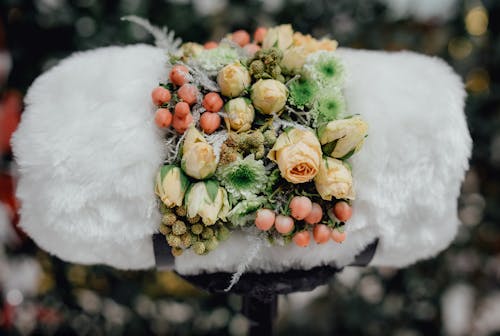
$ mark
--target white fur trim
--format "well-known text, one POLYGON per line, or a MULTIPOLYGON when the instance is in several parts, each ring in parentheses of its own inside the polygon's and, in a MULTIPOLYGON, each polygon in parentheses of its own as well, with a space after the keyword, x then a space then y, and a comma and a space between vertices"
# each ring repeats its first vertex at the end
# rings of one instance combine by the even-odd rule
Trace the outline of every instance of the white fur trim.
MULTIPOLYGON (((164 156, 161 135, 154 125, 149 93, 159 80, 166 78, 165 56, 156 48, 144 46, 105 48, 75 55, 37 79, 27 95, 27 107, 13 141, 15 154, 21 170, 18 197, 22 200, 21 225, 42 247, 66 260, 83 263, 104 263, 120 268, 148 268, 154 264, 150 236, 159 224, 159 213, 154 206, 153 177, 164 156)), ((342 244, 329 243, 304 249, 291 245, 286 247, 264 246, 248 267, 248 271, 277 271, 293 268, 307 269, 319 265, 333 263, 342 266, 351 262, 355 254, 375 238, 380 237, 380 244, 372 265, 403 266, 434 255, 446 247, 454 237, 459 223, 456 210, 460 184, 468 164, 471 142, 463 111, 465 94, 461 80, 443 61, 409 52, 391 53, 342 49, 338 51, 345 64, 347 80, 345 92, 349 113, 361 115, 369 124, 370 130, 364 148, 352 158, 357 199, 354 204, 354 214, 347 226, 348 239, 342 244)), ((189 251, 176 259, 176 268, 180 273, 193 274, 205 271, 235 271, 244 260, 250 244, 244 233, 236 233, 207 256, 197 256, 189 251)))

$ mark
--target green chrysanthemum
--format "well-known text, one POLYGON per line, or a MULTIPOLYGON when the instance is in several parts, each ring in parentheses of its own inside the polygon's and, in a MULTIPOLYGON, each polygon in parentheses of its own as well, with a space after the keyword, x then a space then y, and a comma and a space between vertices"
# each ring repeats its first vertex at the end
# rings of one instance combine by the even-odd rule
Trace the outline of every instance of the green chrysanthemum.
POLYGON ((314 126, 319 127, 333 120, 340 119, 345 117, 345 101, 343 96, 340 90, 330 90, 323 90, 326 92, 320 92, 313 108, 311 112, 313 113, 314 117, 314 126))
POLYGON ((262 196, 254 197, 240 201, 229 213, 227 217, 232 225, 237 226, 245 226, 249 223, 255 220, 256 211, 261 208, 262 208, 266 201, 266 197, 262 196))
POLYGON ((292 82, 289 87, 289 100, 290 104, 298 108, 302 109, 305 107, 310 107, 314 101, 318 92, 318 86, 315 81, 310 79, 302 78, 292 82))
POLYGON ((267 181, 266 173, 263 161, 259 160, 255 160, 253 155, 249 155, 244 159, 239 159, 226 165, 219 167, 217 172, 217 176, 221 184, 225 187, 227 191, 234 199, 247 198, 257 194, 263 190, 267 181))
POLYGON ((343 65, 337 57, 332 52, 324 51, 320 51, 309 56, 306 62, 305 67, 307 75, 312 79, 318 81, 323 86, 341 86, 344 79, 344 69, 343 65))

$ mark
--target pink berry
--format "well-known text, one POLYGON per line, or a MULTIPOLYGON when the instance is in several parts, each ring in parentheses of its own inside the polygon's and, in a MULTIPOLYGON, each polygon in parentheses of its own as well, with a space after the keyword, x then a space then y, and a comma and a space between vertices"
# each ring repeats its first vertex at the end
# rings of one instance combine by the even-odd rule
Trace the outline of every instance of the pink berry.
POLYGON ((209 41, 205 43, 204 46, 205 49, 213 49, 218 47, 218 43, 214 41, 209 41))
POLYGON ((292 217, 298 220, 302 220, 310 214, 312 210, 312 203, 310 199, 304 196, 297 196, 293 197, 289 205, 291 212, 292 217))
POLYGON ((263 27, 259 27, 255 30, 254 35, 254 41, 257 43, 261 43, 263 42, 265 37, 267 33, 267 29, 263 27))
POLYGON ((337 229, 333 229, 331 233, 331 237, 334 241, 338 243, 342 243, 346 238, 346 232, 341 232, 337 229))
POLYGON ((344 222, 350 219, 352 215, 352 208, 348 203, 344 201, 341 201, 336 203, 333 209, 333 212, 336 218, 337 217, 340 221, 344 222))
POLYGON ((188 104, 185 102, 178 102, 175 107, 174 109, 175 115, 176 117, 181 119, 186 117, 190 112, 190 108, 188 104))
POLYGON ((198 91, 197 87, 191 84, 185 84, 181 86, 177 92, 178 95, 180 99, 181 99, 185 102, 190 105, 193 105, 197 100, 198 91))
POLYGON ((155 122, 158 127, 162 128, 166 128, 170 126, 172 122, 172 116, 171 112, 167 109, 163 108, 161 108, 156 111, 155 116, 155 122))
POLYGON ((188 78, 189 72, 188 68, 182 65, 174 65, 169 75, 169 78, 172 83, 178 86, 180 86, 188 82, 188 78))
POLYGON ((170 101, 171 99, 171 95, 169 90, 161 86, 154 89, 151 94, 153 102, 156 106, 160 106, 170 101))
POLYGON ((296 233, 293 238, 294 243, 298 246, 301 247, 306 247, 309 245, 310 239, 310 233, 307 231, 302 231, 297 233, 296 233))
POLYGON ((314 227, 313 232, 313 236, 316 243, 321 244, 326 243, 330 239, 332 232, 332 230, 326 225, 322 224, 318 224, 314 227))
POLYGON ((250 43, 250 35, 244 30, 238 30, 238 31, 233 32, 231 37, 232 41, 239 45, 241 47, 243 47, 249 43, 250 43))
POLYGON ((221 117, 216 113, 204 112, 201 116, 199 122, 200 122, 200 126, 206 134, 211 134, 216 131, 219 127, 221 123, 221 117))
POLYGON ((310 213, 304 219, 305 222, 309 224, 315 224, 320 222, 323 216, 323 211, 321 207, 318 203, 312 203, 312 209, 310 213))
POLYGON ((274 212, 272 210, 268 209, 258 209, 255 221, 255 226, 256 224, 257 228, 263 231, 267 231, 273 226, 276 217, 274 212))
POLYGON ((295 227, 293 219, 291 217, 282 215, 277 215, 275 221, 275 225, 276 231, 282 234, 287 234, 293 231, 294 227, 295 227))
POLYGON ((257 45, 252 43, 253 44, 248 44, 243 48, 248 54, 253 56, 255 53, 261 49, 261 47, 257 45))

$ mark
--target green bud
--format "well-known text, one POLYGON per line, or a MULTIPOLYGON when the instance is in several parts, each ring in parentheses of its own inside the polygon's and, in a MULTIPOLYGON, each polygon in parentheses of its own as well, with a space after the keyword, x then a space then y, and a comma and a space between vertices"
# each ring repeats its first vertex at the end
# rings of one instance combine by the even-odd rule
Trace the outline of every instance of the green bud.
POLYGON ((203 226, 200 224, 196 224, 191 226, 191 230, 193 234, 197 235, 201 234, 203 230, 203 226))
POLYGON ((192 247, 195 253, 199 255, 203 255, 205 253, 206 249, 206 247, 204 243, 202 242, 195 242, 192 247))
POLYGON ((205 241, 205 243, 207 251, 211 251, 215 250, 218 246, 219 243, 216 237, 211 237, 209 240, 205 241))
POLYGON ((187 221, 191 224, 195 224, 199 222, 201 218, 199 215, 197 215, 193 217, 187 217, 187 221))
POLYGON ((182 242, 180 237, 173 234, 168 234, 166 238, 168 245, 170 245, 172 247, 180 247, 182 242))
POLYGON ((170 234, 172 230, 171 229, 170 227, 164 224, 161 224, 159 228, 160 233, 166 236, 166 235, 170 234))
POLYGON ((180 256, 181 254, 182 256, 183 250, 184 249, 177 247, 173 247, 171 250, 172 255, 176 257, 180 256))
POLYGON ((187 212, 185 208, 183 207, 177 207, 175 210, 175 211, 177 215, 182 217, 186 216, 187 212))
POLYGON ((173 234, 177 235, 181 235, 185 233, 186 233, 187 229, 186 224, 183 222, 179 220, 178 220, 173 224, 172 229, 173 234))
POLYGON ((166 213, 162 218, 162 223, 166 225, 171 226, 176 222, 177 218, 175 214, 171 213, 166 213))
POLYGON ((277 65, 275 66, 271 69, 271 76, 276 79, 279 75, 280 77, 282 72, 280 66, 277 65))
POLYGON ((218 230, 217 231, 217 235, 216 235, 218 240, 223 241, 227 240, 229 237, 230 233, 229 229, 224 226, 220 226, 218 230))
POLYGON ((214 230, 211 228, 207 227, 206 226, 201 234, 201 235, 203 239, 209 239, 213 237, 214 235, 214 230))
POLYGON ((265 68, 264 63, 260 60, 255 60, 251 62, 250 67, 250 74, 254 75, 258 74, 263 73, 265 68))
POLYGON ((186 232, 181 237, 182 245, 186 248, 190 247, 192 244, 192 237, 190 233, 186 232))
POLYGON ((275 131, 271 129, 269 129, 263 133, 264 139, 264 144, 265 146, 270 147, 274 145, 277 139, 277 137, 275 131))

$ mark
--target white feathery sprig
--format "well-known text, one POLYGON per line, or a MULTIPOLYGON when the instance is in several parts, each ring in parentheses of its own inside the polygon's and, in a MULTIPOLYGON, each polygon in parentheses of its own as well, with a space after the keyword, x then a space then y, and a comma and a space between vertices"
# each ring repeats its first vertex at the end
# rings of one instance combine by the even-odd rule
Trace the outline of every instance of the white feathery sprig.
POLYGON ((168 54, 174 54, 178 52, 179 48, 182 43, 181 39, 175 36, 175 32, 172 30, 169 31, 167 27, 161 28, 153 25, 146 19, 133 15, 121 17, 121 20, 131 22, 136 24, 142 27, 148 31, 155 39, 155 45, 160 48, 165 50, 168 54))

